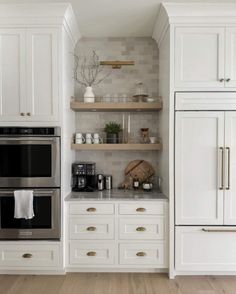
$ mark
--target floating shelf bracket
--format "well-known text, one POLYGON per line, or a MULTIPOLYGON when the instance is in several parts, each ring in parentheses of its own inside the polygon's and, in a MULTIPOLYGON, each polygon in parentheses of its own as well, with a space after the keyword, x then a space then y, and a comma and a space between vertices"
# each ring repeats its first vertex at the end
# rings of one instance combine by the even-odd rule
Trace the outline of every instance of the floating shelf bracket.
POLYGON ((100 65, 107 66, 112 66, 113 69, 120 69, 122 66, 133 65, 135 64, 134 61, 100 61, 100 65))

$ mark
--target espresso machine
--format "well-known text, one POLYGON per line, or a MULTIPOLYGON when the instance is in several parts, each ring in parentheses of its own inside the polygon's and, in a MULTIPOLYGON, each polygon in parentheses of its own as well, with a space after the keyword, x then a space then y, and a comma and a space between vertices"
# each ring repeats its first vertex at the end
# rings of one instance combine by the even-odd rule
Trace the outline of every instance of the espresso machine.
POLYGON ((87 162, 77 162, 72 164, 72 191, 77 192, 83 191, 86 192, 92 192, 95 190, 96 186, 96 165, 95 163, 87 162))

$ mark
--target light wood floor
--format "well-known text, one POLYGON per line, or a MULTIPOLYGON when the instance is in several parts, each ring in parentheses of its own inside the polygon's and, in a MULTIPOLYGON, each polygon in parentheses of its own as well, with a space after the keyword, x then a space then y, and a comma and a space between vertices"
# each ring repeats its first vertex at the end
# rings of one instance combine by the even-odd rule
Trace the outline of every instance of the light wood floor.
POLYGON ((14 275, 10 276, 6 275, 0 275, 0 294, 236 294, 236 276, 223 277, 215 276, 206 276, 200 277, 196 276, 192 277, 178 277, 174 280, 169 280, 165 274, 135 274, 117 273, 105 274, 71 273, 64 276, 18 276, 14 275))

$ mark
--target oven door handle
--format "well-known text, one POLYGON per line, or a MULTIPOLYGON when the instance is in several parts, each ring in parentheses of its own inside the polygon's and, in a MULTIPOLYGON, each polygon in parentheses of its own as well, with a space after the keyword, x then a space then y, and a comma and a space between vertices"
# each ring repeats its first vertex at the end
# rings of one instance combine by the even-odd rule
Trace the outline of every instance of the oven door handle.
POLYGON ((42 142, 49 141, 51 142, 59 140, 59 137, 0 137, 0 144, 4 143, 5 145, 8 142, 17 141, 15 142, 26 141, 30 141, 28 142, 37 141, 44 141, 42 142))
MULTIPOLYGON (((41 196, 49 196, 54 195, 52 194, 56 191, 54 190, 50 190, 52 189, 46 190, 42 190, 36 189, 38 190, 33 190, 34 197, 41 196)), ((14 191, 16 190, 10 190, 12 191, 6 190, 1 190, 0 193, 0 197, 13 197, 14 195, 14 191)), ((15 189, 18 190, 25 190, 23 189, 15 189)), ((30 188, 29 190, 31 190, 30 188)))

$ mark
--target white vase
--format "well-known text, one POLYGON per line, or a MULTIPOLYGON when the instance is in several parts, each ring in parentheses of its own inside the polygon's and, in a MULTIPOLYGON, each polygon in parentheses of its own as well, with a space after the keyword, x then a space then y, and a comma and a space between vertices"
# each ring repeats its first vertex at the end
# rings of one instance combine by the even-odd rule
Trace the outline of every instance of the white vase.
POLYGON ((84 94, 84 102, 87 103, 94 103, 95 101, 95 95, 94 95, 92 87, 88 86, 87 88, 86 86, 86 90, 84 94))

